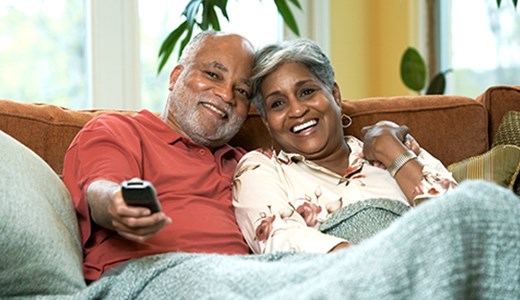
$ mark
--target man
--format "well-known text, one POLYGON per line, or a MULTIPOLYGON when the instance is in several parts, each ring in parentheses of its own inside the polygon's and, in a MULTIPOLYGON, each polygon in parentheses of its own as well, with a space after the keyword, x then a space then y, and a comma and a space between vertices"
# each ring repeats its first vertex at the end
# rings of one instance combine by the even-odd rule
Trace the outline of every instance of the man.
POLYGON ((145 109, 131 117, 118 114, 108 114, 92 120, 78 134, 67 151, 64 164, 63 179, 71 194, 78 216, 84 252, 84 273, 87 281, 97 280, 104 272, 130 259, 155 254, 176 251, 233 254, 248 254, 249 250, 237 226, 231 202, 231 180, 236 164, 244 153, 243 149, 235 149, 226 144, 238 131, 248 114, 251 93, 249 83, 253 62, 254 49, 250 42, 238 35, 209 32, 203 32, 195 37, 185 49, 179 63, 171 72, 169 87, 170 92, 166 106, 160 118, 145 109), (153 183, 163 211, 152 214, 146 208, 126 205, 122 197, 120 185, 123 181, 138 177, 153 183))

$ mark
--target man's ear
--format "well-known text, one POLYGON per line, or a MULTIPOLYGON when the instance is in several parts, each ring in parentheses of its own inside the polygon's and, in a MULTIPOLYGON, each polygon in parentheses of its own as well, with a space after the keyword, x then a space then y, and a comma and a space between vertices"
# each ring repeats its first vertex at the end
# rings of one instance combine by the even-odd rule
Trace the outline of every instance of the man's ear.
POLYGON ((333 88, 332 90, 332 94, 337 105, 341 108, 341 105, 342 101, 340 89, 338 84, 336 83, 338 82, 334 82, 333 88))
POLYGON ((170 78, 168 90, 172 91, 173 87, 175 84, 180 75, 184 68, 182 65, 178 64, 179 65, 176 65, 170 74, 170 78))

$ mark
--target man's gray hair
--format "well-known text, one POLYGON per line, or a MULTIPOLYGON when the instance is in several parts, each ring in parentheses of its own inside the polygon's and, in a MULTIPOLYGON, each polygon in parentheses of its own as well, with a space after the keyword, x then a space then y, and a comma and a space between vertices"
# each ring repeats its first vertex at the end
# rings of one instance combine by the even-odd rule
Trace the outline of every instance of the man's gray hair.
POLYGON ((265 78, 274 71, 282 64, 290 62, 296 62, 305 65, 317 80, 322 83, 327 90, 332 93, 334 82, 334 70, 329 59, 323 52, 319 45, 313 41, 306 39, 295 39, 276 44, 268 45, 256 52, 255 57, 255 66, 253 70, 252 87, 252 91, 253 95, 252 102, 254 104, 261 116, 265 118, 266 114, 263 104, 263 97, 261 93, 261 86, 265 78))
POLYGON ((185 66, 189 65, 192 61, 194 53, 196 53, 196 49, 200 47, 200 45, 204 43, 207 38, 218 35, 218 32, 217 32, 213 30, 207 30, 199 33, 193 37, 183 50, 183 51, 179 60, 179 64, 185 66))

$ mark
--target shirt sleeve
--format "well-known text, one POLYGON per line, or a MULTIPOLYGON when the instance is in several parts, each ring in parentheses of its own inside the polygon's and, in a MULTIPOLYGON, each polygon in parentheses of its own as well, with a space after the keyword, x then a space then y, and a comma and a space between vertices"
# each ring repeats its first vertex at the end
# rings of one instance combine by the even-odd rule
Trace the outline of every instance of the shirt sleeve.
POLYGON ((253 151, 245 155, 238 164, 233 183, 233 203, 238 224, 246 241, 255 254, 283 251, 310 252, 326 253, 339 243, 345 241, 339 238, 325 234, 314 228, 308 226, 303 218, 290 203, 288 196, 289 183, 285 181, 276 159, 257 151, 253 151))
POLYGON ((77 215, 84 246, 90 238, 92 225, 85 193, 89 185, 94 181, 103 179, 118 183, 131 178, 140 176, 140 147, 139 142, 132 130, 123 120, 108 115, 90 122, 80 131, 71 144, 65 156, 63 174, 63 181, 69 190, 77 215))
POLYGON ((414 200, 417 201, 442 195, 448 190, 457 186, 457 182, 452 175, 443 164, 424 149, 422 147, 417 157, 418 161, 423 165, 423 178, 414 191, 414 200))

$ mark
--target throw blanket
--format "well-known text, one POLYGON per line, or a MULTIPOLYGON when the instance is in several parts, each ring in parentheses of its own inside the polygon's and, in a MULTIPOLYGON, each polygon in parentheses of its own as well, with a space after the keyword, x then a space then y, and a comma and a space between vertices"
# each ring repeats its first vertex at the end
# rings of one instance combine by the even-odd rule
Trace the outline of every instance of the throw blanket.
POLYGON ((319 230, 327 234, 343 238, 351 244, 358 244, 362 241, 371 237, 380 231, 386 228, 394 221, 410 209, 410 207, 396 200, 376 198, 357 202, 347 205, 329 217, 324 223, 319 226, 319 230))
POLYGON ((235 256, 176 253, 153 256, 132 261, 120 274, 103 277, 79 293, 58 298, 71 299, 346 299, 518 299, 520 295, 520 199, 510 191, 484 181, 464 183, 444 196, 427 202, 406 213, 381 232, 357 245, 331 254, 312 254, 280 253, 268 255, 235 256))

